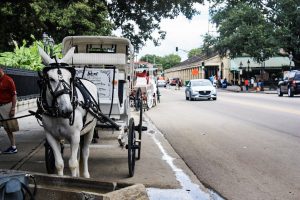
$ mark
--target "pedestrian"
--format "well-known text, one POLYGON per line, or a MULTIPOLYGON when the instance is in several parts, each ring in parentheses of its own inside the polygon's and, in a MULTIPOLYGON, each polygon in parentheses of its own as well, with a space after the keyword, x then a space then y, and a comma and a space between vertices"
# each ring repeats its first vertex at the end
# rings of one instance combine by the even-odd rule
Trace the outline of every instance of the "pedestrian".
POLYGON ((175 90, 179 90, 179 79, 174 80, 176 81, 175 88, 175 90))
POLYGON ((166 83, 166 88, 169 89, 170 89, 170 79, 168 77, 166 83))
POLYGON ((178 89, 179 91, 181 86, 182 87, 183 86, 182 81, 180 78, 178 81, 178 85, 179 85, 178 89))
POLYGON ((248 90, 249 84, 249 80, 247 79, 245 79, 244 83, 246 90, 247 92, 248 90))
POLYGON ((227 88, 227 79, 225 77, 222 83, 222 88, 227 88))
POLYGON ((252 76, 250 82, 250 87, 254 87, 254 78, 252 76))
POLYGON ((260 79, 259 78, 257 85, 257 91, 261 91, 262 87, 261 83, 262 85, 262 83, 260 79))
MULTIPOLYGON (((7 119, 12 118, 15 116, 16 110, 16 106, 17 96, 15 84, 12 78, 5 74, 2 66, 0 66, 0 119, 7 119)), ((7 134, 10 141, 10 147, 6 149, 3 153, 8 154, 10 154, 17 153, 17 149, 15 139, 14 132, 19 130, 18 121, 15 119, 11 120, 5 121, 0 122, 0 125, 2 125, 7 134)))

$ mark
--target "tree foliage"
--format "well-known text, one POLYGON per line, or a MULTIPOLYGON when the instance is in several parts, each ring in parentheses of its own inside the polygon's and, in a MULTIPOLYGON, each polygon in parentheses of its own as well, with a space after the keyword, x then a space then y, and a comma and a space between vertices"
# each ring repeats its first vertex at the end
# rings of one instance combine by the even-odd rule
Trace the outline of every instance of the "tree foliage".
POLYGON ((297 0, 275 0, 265 1, 253 0, 249 1, 227 0, 210 0, 214 3, 211 8, 210 12, 212 16, 212 20, 217 26, 217 30, 220 35, 216 37, 206 36, 207 41, 213 41, 215 47, 222 56, 227 54, 231 57, 236 57, 241 55, 244 53, 248 54, 259 62, 263 61, 270 57, 279 53, 279 49, 284 49, 286 56, 290 52, 292 52, 294 58, 294 62, 300 64, 300 43, 299 39, 300 33, 300 2, 297 0))
POLYGON ((139 59, 142 61, 144 61, 146 62, 158 64, 162 65, 163 69, 168 69, 178 64, 181 60, 180 56, 179 56, 175 54, 170 54, 163 57, 158 56, 154 55, 147 54, 139 59))
POLYGON ((155 44, 159 44, 159 39, 164 39, 166 32, 160 29, 159 24, 162 18, 174 18, 182 13, 189 19, 198 12, 192 7, 196 3, 203 3, 203 0, 182 0, 170 1, 126 0, 122 1, 118 0, 64 0, 60 1, 52 0, 25 0, 21 1, 13 0, 0 0, 0 22, 1 26, 0 33, 0 51, 12 50, 14 47, 12 41, 17 41, 20 45, 24 38, 28 43, 32 42, 30 35, 33 34, 37 39, 41 39, 43 31, 52 36, 54 40, 60 42, 66 35, 110 35, 113 30, 121 30, 123 36, 129 38, 137 50, 148 40, 152 40, 155 44), (152 33, 157 31, 158 36, 154 37, 152 33))
POLYGON ((188 53, 188 58, 190 58, 194 56, 201 55, 202 51, 202 48, 193 48, 195 49, 191 49, 188 53))
POLYGON ((168 69, 178 64, 179 62, 180 64, 181 58, 179 55, 175 54, 170 54, 168 55, 163 57, 162 62, 163 69, 168 69))
POLYGON ((145 55, 140 58, 140 61, 143 61, 155 64, 161 64, 162 60, 162 57, 158 56, 153 54, 154 55, 147 54, 145 55))

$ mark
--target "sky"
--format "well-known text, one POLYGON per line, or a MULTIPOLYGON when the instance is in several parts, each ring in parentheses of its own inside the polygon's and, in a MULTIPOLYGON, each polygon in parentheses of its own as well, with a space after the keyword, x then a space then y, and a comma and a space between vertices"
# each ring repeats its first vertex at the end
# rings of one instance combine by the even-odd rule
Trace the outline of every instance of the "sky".
POLYGON ((194 16, 191 20, 186 19, 182 14, 173 20, 169 19, 163 19, 161 22, 161 30, 166 31, 166 36, 165 40, 161 41, 161 45, 156 47, 154 45, 152 41, 147 41, 145 46, 142 48, 137 56, 137 59, 147 54, 153 54, 162 57, 171 54, 176 54, 180 56, 182 61, 187 60, 187 53, 185 52, 195 48, 199 48, 202 44, 202 38, 201 36, 207 33, 213 29, 211 24, 209 24, 208 4, 204 5, 199 5, 194 6, 202 13, 199 15, 194 16), (178 47, 180 51, 176 52, 176 47, 178 47))

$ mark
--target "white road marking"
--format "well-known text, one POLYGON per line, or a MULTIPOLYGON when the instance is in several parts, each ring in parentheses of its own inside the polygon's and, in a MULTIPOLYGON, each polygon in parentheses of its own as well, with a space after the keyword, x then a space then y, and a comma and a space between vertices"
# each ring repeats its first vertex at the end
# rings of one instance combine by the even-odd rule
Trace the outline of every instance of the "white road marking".
MULTIPOLYGON (((181 169, 176 166, 173 162, 174 158, 168 155, 164 148, 160 142, 156 137, 156 134, 149 134, 162 153, 162 159, 166 161, 166 162, 171 168, 180 184, 182 188, 180 189, 167 189, 151 188, 147 188, 147 192, 150 200, 170 200, 168 199, 177 200, 222 200, 222 198, 214 192, 210 190, 207 190, 210 192, 206 192, 200 189, 199 185, 193 183, 188 175, 181 169)), ((153 124, 147 123, 148 127, 148 130, 153 130, 157 133, 161 134, 157 128, 153 124)))

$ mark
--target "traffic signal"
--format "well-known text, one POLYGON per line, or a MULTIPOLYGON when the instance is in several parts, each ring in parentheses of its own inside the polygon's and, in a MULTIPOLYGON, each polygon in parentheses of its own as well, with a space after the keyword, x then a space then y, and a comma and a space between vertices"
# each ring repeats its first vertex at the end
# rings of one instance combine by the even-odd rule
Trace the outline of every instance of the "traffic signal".
POLYGON ((178 47, 176 47, 176 52, 178 52, 178 47))

